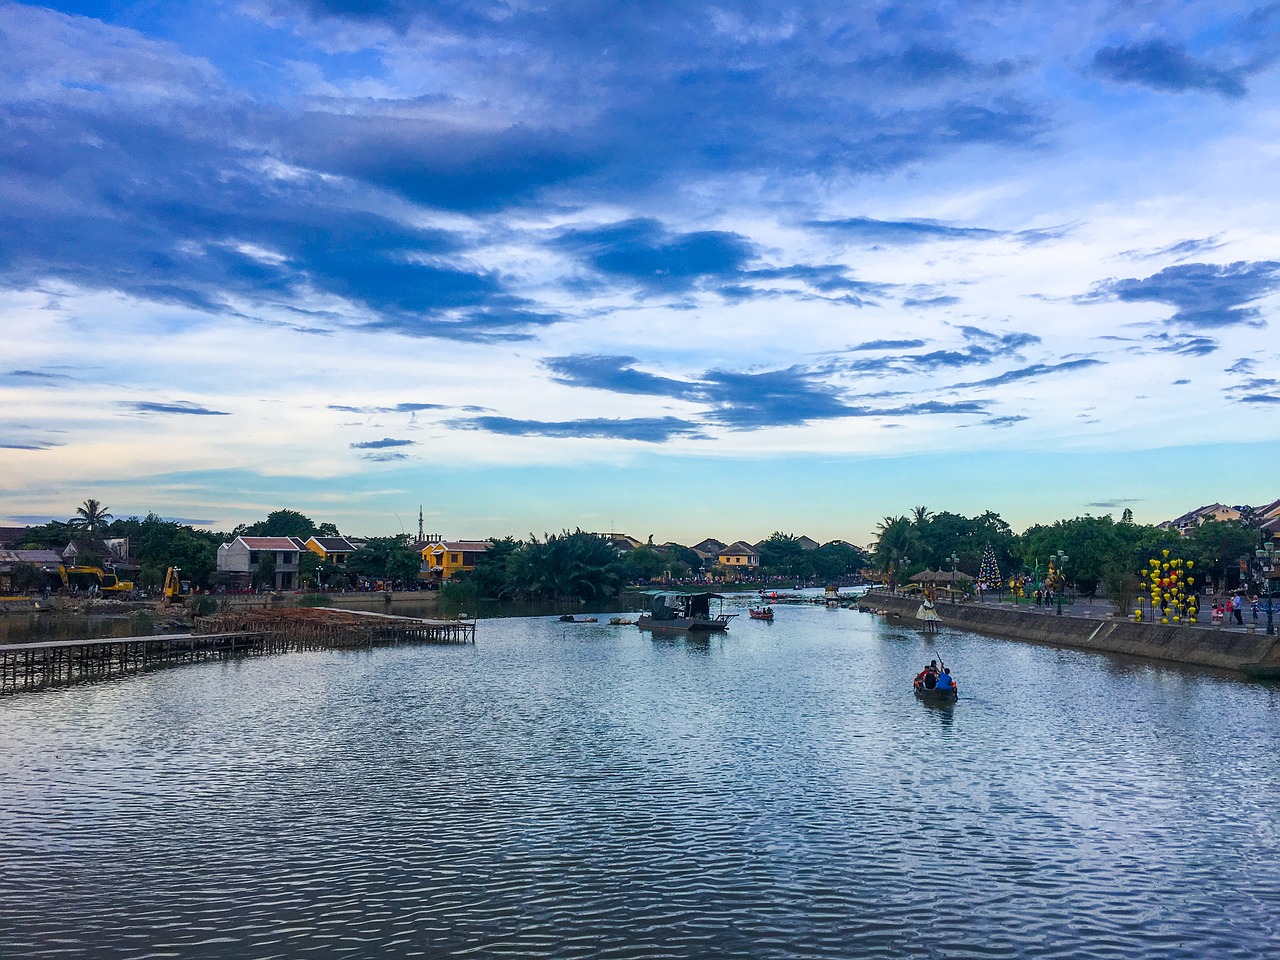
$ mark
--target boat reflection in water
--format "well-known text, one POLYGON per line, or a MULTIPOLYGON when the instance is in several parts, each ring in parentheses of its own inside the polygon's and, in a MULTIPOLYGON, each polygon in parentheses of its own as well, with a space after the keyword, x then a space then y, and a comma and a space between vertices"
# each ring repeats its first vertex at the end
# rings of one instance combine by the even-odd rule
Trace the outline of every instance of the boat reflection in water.
POLYGON ((639 618, 637 624, 641 629, 656 630, 708 632, 722 632, 728 629, 729 622, 737 615, 720 612, 711 615, 711 600, 723 601, 722 596, 712 593, 683 594, 679 593, 661 593, 653 596, 650 611, 639 618))

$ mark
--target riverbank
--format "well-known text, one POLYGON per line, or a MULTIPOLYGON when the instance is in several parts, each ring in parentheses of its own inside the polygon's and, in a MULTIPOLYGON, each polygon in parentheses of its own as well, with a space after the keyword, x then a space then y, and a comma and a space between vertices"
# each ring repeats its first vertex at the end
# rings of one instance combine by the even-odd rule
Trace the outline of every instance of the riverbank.
MULTIPOLYGON (((1115 617, 1089 616, 1059 616, 1046 612, 977 603, 939 604, 936 608, 943 627, 953 627, 997 637, 1239 671, 1256 677, 1280 679, 1280 638, 1246 628, 1229 629, 1214 625, 1195 626, 1142 623, 1115 617)), ((921 599, 872 590, 858 601, 858 609, 914 624, 921 599)))

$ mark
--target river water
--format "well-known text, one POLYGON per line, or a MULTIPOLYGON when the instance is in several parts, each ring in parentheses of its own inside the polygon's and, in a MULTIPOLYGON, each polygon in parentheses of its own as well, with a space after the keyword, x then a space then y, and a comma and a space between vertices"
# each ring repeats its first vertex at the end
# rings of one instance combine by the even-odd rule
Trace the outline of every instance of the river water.
POLYGON ((775 624, 736 619, 727 636, 656 638, 635 628, 531 618, 481 621, 476 644, 320 652, 188 666, 115 681, 0 699, 0 956, 7 958, 581 957, 586 958, 1213 958, 1280 956, 1280 712, 1280 689, 1204 672, 947 632, 933 639, 851 610, 779 605, 775 624), (939 654, 956 670, 963 698, 952 708, 929 707, 911 697, 909 677, 939 654))

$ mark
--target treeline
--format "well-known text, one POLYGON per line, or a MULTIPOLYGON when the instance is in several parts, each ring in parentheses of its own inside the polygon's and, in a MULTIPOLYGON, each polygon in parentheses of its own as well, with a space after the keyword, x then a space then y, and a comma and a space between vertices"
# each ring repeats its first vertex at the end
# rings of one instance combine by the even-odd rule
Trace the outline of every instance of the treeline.
MULTIPOLYGON (((578 530, 522 540, 507 537, 490 541, 494 546, 479 558, 475 570, 460 577, 449 589, 454 598, 537 600, 595 600, 616 596, 624 585, 699 578, 709 573, 738 577, 745 572, 737 568, 721 568, 713 564, 708 572, 701 557, 688 546, 676 544, 645 544, 623 552, 616 550, 607 537, 578 530)), ((856 547, 838 542, 814 549, 804 549, 799 537, 777 532, 758 546, 762 565, 748 574, 752 579, 774 576, 826 582, 857 574, 868 558, 856 547)))
MULTIPOLYGON (((161 587, 167 567, 174 566, 182 569, 182 578, 205 590, 222 586, 226 578, 217 571, 217 548, 238 536, 292 536, 305 540, 312 536, 339 536, 338 528, 330 523, 316 523, 298 511, 285 509, 272 512, 263 520, 225 532, 204 530, 161 518, 152 512, 143 518, 115 519, 99 501, 87 499, 72 518, 29 528, 19 548, 63 550, 72 540, 107 540, 128 537, 131 555, 141 564, 138 579, 142 588, 152 590, 161 587)), ((316 584, 326 574, 333 576, 333 586, 340 586, 361 568, 368 568, 373 576, 388 577, 388 556, 393 545, 403 547, 397 572, 404 573, 406 555, 413 564, 411 579, 416 579, 418 558, 400 538, 380 538, 395 541, 389 545, 372 539, 359 564, 349 564, 345 570, 322 565, 317 554, 300 555, 300 565, 316 584)), ((83 565, 99 565, 109 559, 91 550, 78 554, 77 561, 83 565)))
POLYGON ((1017 535, 999 515, 989 511, 974 517, 916 507, 907 515, 885 518, 877 527, 878 534, 874 549, 874 567, 887 572, 892 564, 898 583, 928 568, 951 571, 953 556, 957 572, 978 579, 985 548, 991 546, 1005 582, 1012 576, 1045 576, 1050 558, 1061 550, 1069 558, 1063 575, 1082 594, 1093 595, 1101 585, 1112 597, 1132 594, 1149 561, 1168 549, 1171 557, 1195 561, 1201 580, 1217 590, 1234 590, 1245 578, 1261 536, 1258 519, 1248 516, 1242 521, 1208 521, 1184 537, 1175 530, 1135 523, 1127 509, 1118 522, 1110 514, 1099 517, 1089 515, 1036 525, 1017 535))
MULTIPOLYGON (((1032 526, 1019 535, 996 513, 988 511, 973 517, 916 506, 909 514, 882 519, 871 552, 838 540, 815 548, 791 534, 776 532, 757 546, 761 566, 751 575, 827 583, 855 575, 868 566, 893 573, 900 583, 926 568, 951 570, 977 579, 986 548, 993 550, 1002 576, 1045 574, 1050 556, 1061 550, 1070 557, 1065 578, 1087 595, 1103 584, 1110 595, 1122 595, 1141 576, 1148 560, 1168 548, 1174 557, 1195 561, 1202 580, 1221 590, 1238 586, 1260 538, 1257 520, 1248 514, 1242 521, 1206 522, 1184 538, 1175 531, 1135 523, 1129 510, 1117 522, 1110 515, 1078 517, 1032 526)), ((469 595, 501 599, 595 599, 613 596, 626 584, 659 580, 682 580, 706 575, 740 576, 739 568, 705 567, 702 558, 682 544, 644 545, 620 554, 602 535, 567 531, 521 540, 508 536, 490 540, 494 546, 464 578, 469 595)), ((181 567, 182 577, 207 590, 226 582, 216 568, 217 546, 238 536, 341 536, 336 524, 316 522, 294 509, 274 510, 263 520, 225 532, 202 530, 152 515, 115 520, 101 503, 87 499, 72 518, 28 529, 20 547, 63 550, 72 539, 129 538, 131 554, 141 562, 140 584, 148 590, 160 587, 167 566, 181 567)), ((340 568, 305 550, 300 557, 300 577, 304 584, 342 589, 363 579, 416 584, 421 561, 405 536, 371 538, 340 568)), ((105 560, 81 553, 80 563, 105 560)))

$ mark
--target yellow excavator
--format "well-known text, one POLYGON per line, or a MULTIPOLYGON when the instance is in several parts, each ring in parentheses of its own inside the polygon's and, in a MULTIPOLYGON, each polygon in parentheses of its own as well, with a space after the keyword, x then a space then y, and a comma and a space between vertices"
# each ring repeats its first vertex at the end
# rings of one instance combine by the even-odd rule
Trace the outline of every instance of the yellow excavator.
POLYGON ((191 595, 191 583, 180 579, 180 568, 174 567, 169 567, 166 572, 163 590, 164 604, 183 605, 187 597, 191 595))
POLYGON ((135 586, 133 582, 119 579, 114 569, 108 571, 96 566, 86 565, 59 565, 59 574, 64 587, 76 586, 91 587, 96 585, 98 593, 118 596, 131 594, 135 586))

